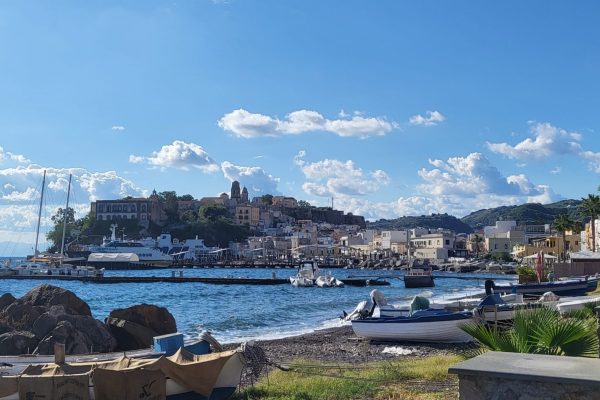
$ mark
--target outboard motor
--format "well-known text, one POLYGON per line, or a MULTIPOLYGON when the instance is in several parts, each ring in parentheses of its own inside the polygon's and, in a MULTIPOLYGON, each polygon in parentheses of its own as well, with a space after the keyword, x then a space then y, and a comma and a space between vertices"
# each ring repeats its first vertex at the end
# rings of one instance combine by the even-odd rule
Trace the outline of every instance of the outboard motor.
POLYGON ((357 306, 354 311, 349 314, 344 313, 342 317, 342 321, 348 321, 365 318, 371 316, 373 312, 375 305, 370 301, 365 300, 360 302, 357 306))
POLYGON ((490 295, 493 294, 496 287, 494 281, 490 279, 487 279, 484 284, 485 288, 485 291, 486 295, 490 295))
POLYGON ((375 306, 383 306, 387 305, 387 302, 384 295, 380 290, 375 289, 370 292, 370 297, 372 301, 375 306))

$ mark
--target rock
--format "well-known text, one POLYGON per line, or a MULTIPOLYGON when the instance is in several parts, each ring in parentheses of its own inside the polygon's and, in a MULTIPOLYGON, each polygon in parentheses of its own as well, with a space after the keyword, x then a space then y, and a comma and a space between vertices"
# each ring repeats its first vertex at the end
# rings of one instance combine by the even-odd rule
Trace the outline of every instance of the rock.
POLYGON ((34 322, 39 316, 45 312, 45 308, 41 306, 36 306, 29 304, 20 302, 20 300, 16 300, 0 312, 0 323, 14 330, 25 330, 30 331, 34 322))
POLYGON ((32 350, 36 347, 38 341, 32 333, 23 331, 12 331, 0 335, 0 355, 11 355, 30 354, 32 350))
POLYGON ((112 334, 116 338, 118 349, 124 351, 142 349, 151 347, 153 343, 153 337, 158 335, 153 329, 148 328, 127 320, 108 317, 106 323, 112 334))
POLYGON ((106 321, 111 333, 117 340, 119 350, 132 350, 151 347, 152 343, 152 337, 177 332, 175 319, 166 308, 146 304, 142 304, 123 309, 118 309, 111 311, 106 321))
POLYGON ((0 310, 2 310, 8 306, 9 305, 13 303, 16 299, 12 294, 8 293, 4 293, 1 297, 0 295, 0 310))
POLYGON ((54 305, 63 305, 68 313, 79 315, 86 315, 91 316, 91 312, 87 303, 79 298, 71 291, 58 287, 46 284, 43 284, 31 290, 17 301, 23 303, 38 306, 50 307, 54 305))
POLYGON ((117 345, 116 339, 112 336, 106 325, 90 316, 84 315, 69 315, 63 305, 57 306, 52 306, 47 312, 43 314, 34 322, 32 330, 36 337, 41 340, 54 330, 61 321, 67 321, 80 333, 86 338, 85 342, 89 345, 91 352, 110 352, 115 350, 117 345))
POLYGON ((171 313, 165 308, 147 304, 141 304, 123 309, 116 309, 110 312, 108 317, 126 320, 151 329, 159 335, 174 333, 177 331, 176 322, 171 313))
POLYGON ((60 321, 57 326, 40 341, 34 351, 35 354, 40 354, 47 355, 54 354, 54 343, 61 343, 65 345, 65 354, 85 354, 90 352, 91 342, 68 321, 60 321))

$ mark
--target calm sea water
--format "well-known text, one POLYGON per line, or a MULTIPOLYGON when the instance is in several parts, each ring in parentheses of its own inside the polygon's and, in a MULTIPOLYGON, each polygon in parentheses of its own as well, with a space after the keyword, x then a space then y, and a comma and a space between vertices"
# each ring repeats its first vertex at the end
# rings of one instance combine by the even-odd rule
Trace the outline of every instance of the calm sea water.
MULTIPOLYGON (((261 286, 257 285, 219 285, 196 283, 97 284, 68 281, 60 282, 47 282, 72 291, 90 305, 94 317, 104 320, 112 309, 127 307, 141 302, 167 307, 176 319, 178 328, 189 339, 196 337, 204 330, 211 331, 216 338, 224 342, 234 342, 251 339, 279 338, 309 332, 323 327, 340 326, 339 318, 343 310, 352 311, 359 301, 366 300, 373 287, 314 288, 295 288, 290 285, 261 286)), ((194 269, 174 270, 177 276, 181 270, 185 276, 230 277, 245 277, 268 278, 274 273, 281 279, 296 274, 294 269, 221 269, 194 269)), ((430 289, 434 298, 449 298, 481 292, 483 287, 483 277, 465 280, 459 279, 436 279, 436 287, 430 289)), ((378 287, 390 302, 397 303, 406 302, 413 296, 421 293, 424 289, 405 289, 402 279, 389 279, 391 286, 378 287)), ((38 280, 0 280, 0 293, 10 292, 17 298, 42 282, 38 280)), ((142 271, 107 271, 105 276, 171 276, 172 269, 142 271)), ((335 277, 344 278, 350 275, 391 275, 392 271, 337 270, 330 270, 335 277)))

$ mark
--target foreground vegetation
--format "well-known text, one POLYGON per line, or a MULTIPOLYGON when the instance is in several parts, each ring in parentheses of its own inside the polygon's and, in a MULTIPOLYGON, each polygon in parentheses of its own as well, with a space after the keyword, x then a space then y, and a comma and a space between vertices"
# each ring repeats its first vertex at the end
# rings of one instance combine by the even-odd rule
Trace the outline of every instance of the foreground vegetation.
POLYGON ((246 388, 237 394, 237 399, 325 400, 352 399, 362 398, 383 399, 438 400, 454 399, 457 397, 457 378, 447 373, 449 367, 463 360, 459 355, 444 355, 421 358, 411 358, 395 361, 372 363, 360 365, 335 365, 303 361, 290 365, 290 371, 275 370, 252 387, 246 388))

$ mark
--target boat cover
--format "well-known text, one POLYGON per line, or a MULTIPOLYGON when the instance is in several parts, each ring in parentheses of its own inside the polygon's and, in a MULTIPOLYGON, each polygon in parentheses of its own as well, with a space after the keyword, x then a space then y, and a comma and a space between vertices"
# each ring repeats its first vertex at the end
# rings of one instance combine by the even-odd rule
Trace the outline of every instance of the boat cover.
POLYGON ((425 310, 429 309, 430 305, 430 303, 428 299, 424 297, 419 296, 415 296, 412 301, 410 305, 410 310, 409 315, 413 315, 416 312, 421 310, 425 310))
POLYGON ((231 357, 240 356, 236 350, 200 355, 195 355, 182 348, 178 352, 169 357, 162 356, 144 359, 121 357, 116 360, 101 362, 51 364, 37 364, 28 366, 18 377, 0 377, 0 396, 7 396, 19 392, 22 399, 39 398, 35 397, 22 397, 20 393, 38 393, 45 396, 40 398, 74 398, 89 399, 88 386, 91 374, 94 385, 94 394, 96 399, 114 399, 165 398, 165 377, 172 379, 177 383, 196 393, 209 397, 225 364, 231 357), (80 391, 81 385, 85 380, 85 395, 80 391), (72 393, 73 396, 61 397, 60 393, 72 393), (68 392, 59 392, 59 390, 68 390, 68 392))

